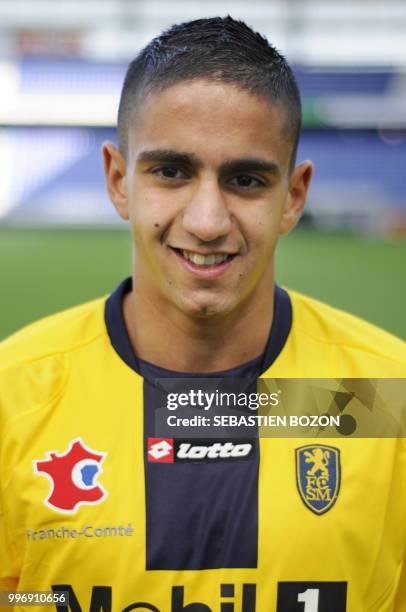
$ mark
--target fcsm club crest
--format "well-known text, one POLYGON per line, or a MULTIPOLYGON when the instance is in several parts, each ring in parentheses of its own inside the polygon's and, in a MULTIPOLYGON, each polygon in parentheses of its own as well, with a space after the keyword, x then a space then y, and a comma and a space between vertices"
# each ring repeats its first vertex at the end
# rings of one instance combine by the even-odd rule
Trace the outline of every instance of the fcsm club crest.
POLYGON ((54 510, 66 513, 75 513, 79 506, 83 504, 99 504, 107 495, 107 491, 96 481, 102 470, 101 465, 105 457, 106 453, 94 451, 85 445, 80 437, 71 441, 66 452, 59 454, 55 451, 50 451, 46 453, 48 457, 45 459, 33 461, 35 474, 44 475, 51 481, 51 491, 44 503, 54 510))
POLYGON ((334 447, 322 445, 308 445, 296 449, 296 468, 297 486, 302 500, 307 507, 313 512, 320 515, 330 510, 336 501, 339 493, 341 479, 340 456, 340 450, 334 447))

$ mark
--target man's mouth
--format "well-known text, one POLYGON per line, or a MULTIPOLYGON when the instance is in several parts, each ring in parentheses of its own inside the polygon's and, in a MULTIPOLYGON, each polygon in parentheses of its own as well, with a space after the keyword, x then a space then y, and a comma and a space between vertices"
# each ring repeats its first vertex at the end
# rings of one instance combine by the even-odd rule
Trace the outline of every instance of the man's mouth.
POLYGON ((204 255, 204 254, 193 252, 194 251, 181 250, 180 252, 184 258, 190 261, 194 264, 200 266, 209 266, 218 265, 227 261, 236 255, 224 253, 217 253, 204 255))
POLYGON ((223 274, 228 268, 237 255, 237 253, 231 253, 219 252, 202 254, 194 251, 171 247, 173 251, 177 256, 185 268, 199 277, 207 279, 213 279, 223 274))

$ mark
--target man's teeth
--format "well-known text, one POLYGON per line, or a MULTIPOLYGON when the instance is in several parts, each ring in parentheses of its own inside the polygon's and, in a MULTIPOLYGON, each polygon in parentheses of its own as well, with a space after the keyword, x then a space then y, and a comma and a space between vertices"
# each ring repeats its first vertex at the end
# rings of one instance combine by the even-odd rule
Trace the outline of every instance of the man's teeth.
POLYGON ((219 264, 227 260, 228 256, 227 254, 211 254, 206 256, 188 251, 182 251, 183 256, 189 260, 196 265, 207 266, 219 264))

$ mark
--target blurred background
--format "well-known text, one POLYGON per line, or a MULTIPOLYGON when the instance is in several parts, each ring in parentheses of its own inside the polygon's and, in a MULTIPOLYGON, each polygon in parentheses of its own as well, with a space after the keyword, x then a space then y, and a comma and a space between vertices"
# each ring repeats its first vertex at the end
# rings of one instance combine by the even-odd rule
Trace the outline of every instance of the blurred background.
POLYGON ((25 324, 55 311, 109 292, 130 272, 131 245, 125 224, 117 217, 105 193, 100 150, 103 140, 116 140, 115 125, 120 91, 127 64, 144 44, 166 27, 180 21, 209 16, 232 14, 267 36, 293 65, 303 97, 304 127, 297 161, 308 158, 315 163, 315 175, 305 215, 296 231, 281 241, 277 259, 277 281, 353 312, 406 339, 406 3, 402 0, 263 0, 239 1, 206 0, 199 5, 188 0, 0 0, 0 270, 1 278, 0 339, 25 324))

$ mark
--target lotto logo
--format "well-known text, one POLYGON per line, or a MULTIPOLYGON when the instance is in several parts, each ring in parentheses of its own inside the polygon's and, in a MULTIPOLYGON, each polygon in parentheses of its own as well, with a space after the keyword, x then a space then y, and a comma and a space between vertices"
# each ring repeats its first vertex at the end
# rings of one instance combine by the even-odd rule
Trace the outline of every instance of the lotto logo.
POLYGON ((234 442, 227 440, 213 442, 205 440, 193 440, 193 442, 186 440, 175 440, 171 438, 148 438, 147 449, 148 461, 158 463, 199 462, 208 462, 242 460, 251 459, 254 455, 254 440, 234 440, 234 442))
POLYGON ((174 463, 174 443, 173 439, 169 438, 148 438, 148 447, 147 451, 148 457, 148 461, 152 462, 165 463, 174 463))

